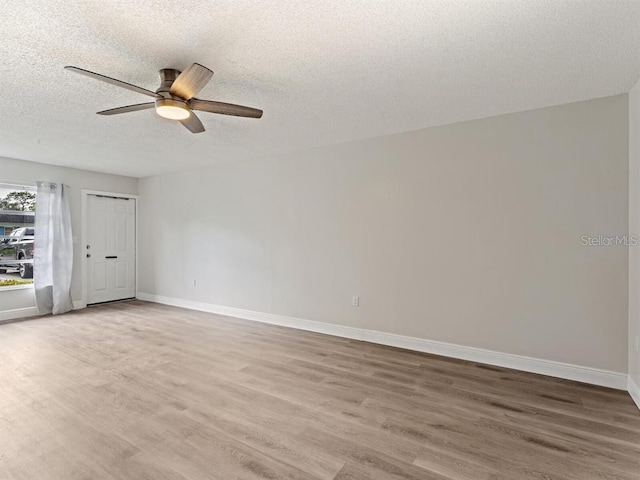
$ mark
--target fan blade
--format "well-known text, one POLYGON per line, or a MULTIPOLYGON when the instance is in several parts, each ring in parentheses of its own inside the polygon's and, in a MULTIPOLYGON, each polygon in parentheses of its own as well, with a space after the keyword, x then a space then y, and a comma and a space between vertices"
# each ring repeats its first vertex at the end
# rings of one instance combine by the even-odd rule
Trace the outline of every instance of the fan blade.
POLYGON ((192 98, 189 103, 192 109, 213 113, 243 117, 258 118, 262 118, 263 111, 261 110, 249 107, 226 103, 213 101, 202 100, 194 98, 192 98))
POLYGON ((146 89, 109 77, 73 66, 65 66, 64 68, 70 71, 83 75, 123 88, 139 93, 153 97, 159 97, 156 93, 146 89))
POLYGON ((180 120, 180 121, 185 127, 193 133, 200 133, 206 131, 203 125, 199 119, 192 110, 188 119, 180 120))
POLYGON ((200 64, 194 63, 179 75, 173 83, 170 89, 170 93, 179 97, 185 100, 189 100, 203 88, 210 80, 213 74, 213 72, 200 64))
POLYGON ((97 112, 97 114, 102 115, 112 115, 131 112, 142 110, 150 109, 155 107, 155 102, 150 102, 148 103, 144 103, 119 107, 102 111, 97 112))

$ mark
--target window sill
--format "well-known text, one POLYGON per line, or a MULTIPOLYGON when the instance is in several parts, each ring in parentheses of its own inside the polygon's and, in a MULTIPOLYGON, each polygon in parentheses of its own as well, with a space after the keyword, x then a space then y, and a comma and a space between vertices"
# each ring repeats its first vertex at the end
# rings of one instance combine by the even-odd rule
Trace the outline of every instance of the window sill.
POLYGON ((4 286, 0 287, 0 292, 18 290, 28 289, 32 289, 34 288, 34 284, 33 283, 31 284, 20 285, 16 285, 4 286))

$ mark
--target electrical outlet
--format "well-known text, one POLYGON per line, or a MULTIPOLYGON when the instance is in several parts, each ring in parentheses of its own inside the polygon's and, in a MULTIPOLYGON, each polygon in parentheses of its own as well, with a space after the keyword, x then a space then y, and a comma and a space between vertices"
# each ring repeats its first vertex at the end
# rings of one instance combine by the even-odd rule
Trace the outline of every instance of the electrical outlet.
POLYGON ((197 280, 195 279, 193 279, 193 287, 196 287, 197 285, 197 280))
POLYGON ((359 305, 359 297, 357 296, 353 296, 352 299, 352 306, 358 307, 359 305))

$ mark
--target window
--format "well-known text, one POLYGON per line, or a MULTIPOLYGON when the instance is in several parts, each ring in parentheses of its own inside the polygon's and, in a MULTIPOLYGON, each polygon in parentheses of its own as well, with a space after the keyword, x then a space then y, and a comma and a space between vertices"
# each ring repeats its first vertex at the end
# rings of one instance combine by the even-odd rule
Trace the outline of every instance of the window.
POLYGON ((18 286, 27 286, 33 283, 33 258, 36 190, 35 186, 6 183, 0 182, 0 289, 14 288, 18 286))

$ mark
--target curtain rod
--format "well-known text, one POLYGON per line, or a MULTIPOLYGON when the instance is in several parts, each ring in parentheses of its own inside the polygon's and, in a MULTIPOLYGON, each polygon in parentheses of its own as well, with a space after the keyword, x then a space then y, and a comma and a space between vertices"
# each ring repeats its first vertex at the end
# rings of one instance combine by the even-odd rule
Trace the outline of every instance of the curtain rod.
POLYGON ((71 189, 72 187, 70 185, 60 182, 37 181, 33 182, 16 181, 6 180, 0 180, 0 188, 12 188, 19 187, 25 189, 36 189, 38 183, 43 182, 41 183, 46 183, 58 185, 63 185, 67 188, 71 189))
POLYGON ((67 188, 71 189, 72 188, 70 185, 60 182, 42 181, 36 181, 35 184, 43 183, 51 185, 56 185, 54 186, 62 185, 67 188))
POLYGON ((14 188, 20 188, 26 190, 36 190, 36 182, 26 182, 8 181, 2 180, 0 183, 0 188, 5 188, 9 189, 14 188))
POLYGON ((25 181, 3 180, 0 180, 0 186, 35 186, 37 182, 33 181, 31 182, 25 181))

